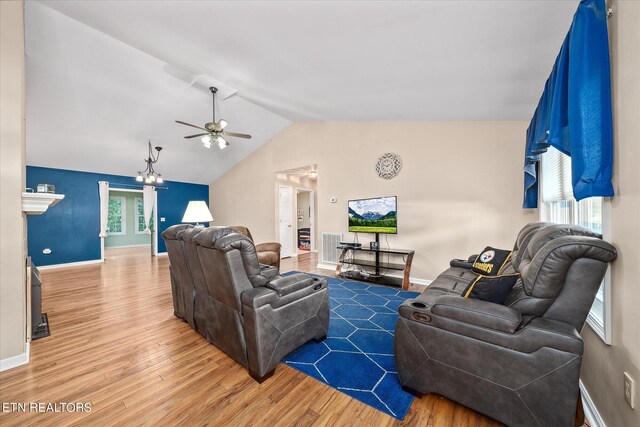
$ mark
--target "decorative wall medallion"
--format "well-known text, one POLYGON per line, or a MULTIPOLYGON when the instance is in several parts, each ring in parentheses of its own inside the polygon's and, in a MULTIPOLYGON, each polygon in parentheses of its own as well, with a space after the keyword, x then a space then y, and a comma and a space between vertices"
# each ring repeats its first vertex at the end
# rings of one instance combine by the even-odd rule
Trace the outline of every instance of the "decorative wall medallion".
POLYGON ((392 153, 386 153, 377 160, 376 166, 376 171, 379 177, 383 178, 388 180, 393 178, 398 175, 402 167, 402 162, 400 158, 396 154, 392 153))

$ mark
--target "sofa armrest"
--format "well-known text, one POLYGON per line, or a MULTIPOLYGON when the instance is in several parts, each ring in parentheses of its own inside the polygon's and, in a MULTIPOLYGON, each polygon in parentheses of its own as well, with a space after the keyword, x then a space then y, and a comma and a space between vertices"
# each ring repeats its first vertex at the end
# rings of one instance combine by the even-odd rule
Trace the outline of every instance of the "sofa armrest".
POLYGON ((278 276, 279 273, 278 268, 272 266, 261 264, 260 265, 261 274, 265 276, 270 280, 271 280, 278 276))
POLYGON ((274 242, 270 242, 268 243, 263 243, 257 244, 256 243, 255 248, 257 252, 274 252, 279 253, 281 249, 281 244, 279 243, 274 242))
POLYGON ((436 315, 467 323, 476 325, 495 330, 508 333, 514 333, 520 325, 522 321, 521 314, 515 310, 505 306, 477 299, 469 299, 458 296, 450 295, 444 295, 436 298, 431 308, 431 312, 436 315))
POLYGON ((265 287, 258 287, 244 291, 241 295, 241 299, 243 306, 249 306, 247 307, 257 308, 265 305, 274 303, 278 298, 276 291, 265 287))
POLYGON ((523 328, 518 333, 526 338, 533 347, 548 347, 581 355, 583 354, 584 345, 581 337, 577 330, 571 325, 566 323, 550 319, 542 318, 534 318, 523 328))
POLYGON ((450 266, 453 267, 457 267, 462 268, 471 269, 473 265, 473 262, 468 262, 467 260, 459 259, 452 259, 450 262, 450 266))
POLYGON ((472 254, 474 255, 470 255, 467 259, 452 259, 450 262, 450 266, 453 267, 457 267, 462 268, 471 269, 478 256, 477 254, 472 254))
POLYGON ((277 295, 282 297, 313 285, 315 282, 312 277, 302 273, 298 273, 287 276, 275 278, 269 282, 266 286, 271 289, 277 292, 277 295))

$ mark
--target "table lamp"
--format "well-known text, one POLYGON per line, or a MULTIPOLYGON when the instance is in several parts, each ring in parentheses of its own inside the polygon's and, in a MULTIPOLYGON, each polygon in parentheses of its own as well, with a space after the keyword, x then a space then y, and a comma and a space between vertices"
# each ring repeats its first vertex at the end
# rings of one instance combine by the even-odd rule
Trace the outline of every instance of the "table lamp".
POLYGON ((214 220, 205 201, 190 201, 188 205, 182 220, 183 223, 196 223, 195 227, 204 227, 204 225, 199 222, 209 222, 214 220))

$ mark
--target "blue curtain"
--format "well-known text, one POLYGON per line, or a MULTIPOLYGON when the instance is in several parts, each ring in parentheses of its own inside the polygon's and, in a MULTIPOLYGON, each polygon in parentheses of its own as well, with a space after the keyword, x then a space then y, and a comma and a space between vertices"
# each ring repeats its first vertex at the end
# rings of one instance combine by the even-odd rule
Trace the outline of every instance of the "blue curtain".
POLYGON ((538 204, 538 166, 541 154, 551 145, 571 157, 573 194, 576 200, 597 196, 609 197, 614 195, 612 183, 613 143, 609 52, 605 0, 581 0, 571 26, 558 55, 528 129, 526 137, 524 175, 524 208, 535 208, 538 204))

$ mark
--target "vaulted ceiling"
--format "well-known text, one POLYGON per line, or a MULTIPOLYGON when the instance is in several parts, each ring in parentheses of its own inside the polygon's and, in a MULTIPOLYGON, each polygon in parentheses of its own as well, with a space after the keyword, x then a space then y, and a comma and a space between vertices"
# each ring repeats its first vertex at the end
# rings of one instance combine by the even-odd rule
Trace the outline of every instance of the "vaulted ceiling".
POLYGON ((432 120, 529 120, 577 5, 577 0, 448 1, 413 2, 325 1, 230 1, 226 2, 182 1, 28 1, 26 7, 27 79, 27 164, 127 175, 143 168, 147 139, 165 148, 157 168, 167 179, 203 183, 213 181, 294 121, 432 120), (231 122, 228 130, 253 134, 252 141, 230 139, 231 146, 224 150, 204 148, 198 139, 186 141, 182 137, 193 132, 173 122, 177 119, 201 125, 211 119, 211 99, 206 87, 213 83, 224 88, 223 96, 237 92, 217 105, 217 115, 231 122))

